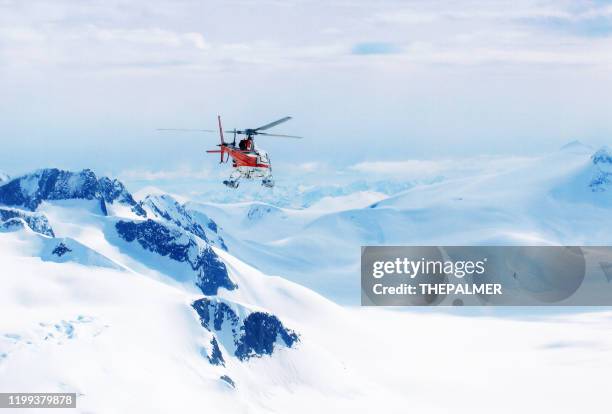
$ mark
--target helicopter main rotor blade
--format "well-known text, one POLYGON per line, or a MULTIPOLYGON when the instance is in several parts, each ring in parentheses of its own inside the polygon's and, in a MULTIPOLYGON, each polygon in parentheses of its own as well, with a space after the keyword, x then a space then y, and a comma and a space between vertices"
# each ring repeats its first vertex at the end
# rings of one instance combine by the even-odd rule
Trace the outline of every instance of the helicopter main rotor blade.
POLYGON ((265 125, 261 126, 257 128, 253 129, 253 131, 265 130, 292 119, 292 117, 290 116, 286 116, 288 117, 285 117, 265 125))
POLYGON ((278 134, 274 134, 259 132, 257 132, 256 135, 268 136, 277 137, 290 138, 297 139, 301 139, 304 137, 291 135, 278 134))
POLYGON ((155 130, 160 131, 172 131, 191 132, 215 132, 217 131, 205 129, 185 129, 165 128, 160 128, 155 130))

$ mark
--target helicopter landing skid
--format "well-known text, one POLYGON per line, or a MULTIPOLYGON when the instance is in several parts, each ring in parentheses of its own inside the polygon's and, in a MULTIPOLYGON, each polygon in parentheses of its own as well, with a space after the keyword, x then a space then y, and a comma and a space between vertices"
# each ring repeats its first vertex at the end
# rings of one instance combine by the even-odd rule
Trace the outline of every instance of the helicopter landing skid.
POLYGON ((271 177, 267 177, 267 178, 262 179, 262 186, 268 187, 269 188, 273 188, 274 186, 274 182, 272 178, 271 177))
POLYGON ((238 188, 240 180, 244 178, 250 180, 257 179, 261 178, 262 187, 263 186, 270 188, 274 187, 274 181, 271 173, 270 168, 237 167, 231 174, 228 179, 223 181, 223 184, 233 189, 238 188))
POLYGON ((238 188, 239 184, 239 181, 237 180, 225 180, 224 179, 223 184, 230 188, 234 188, 232 189, 238 188))
POLYGON ((223 181, 223 184, 230 188, 234 188, 232 189, 238 188, 239 184, 239 180, 243 177, 243 173, 238 169, 234 169, 236 170, 233 170, 229 178, 228 179, 223 181))

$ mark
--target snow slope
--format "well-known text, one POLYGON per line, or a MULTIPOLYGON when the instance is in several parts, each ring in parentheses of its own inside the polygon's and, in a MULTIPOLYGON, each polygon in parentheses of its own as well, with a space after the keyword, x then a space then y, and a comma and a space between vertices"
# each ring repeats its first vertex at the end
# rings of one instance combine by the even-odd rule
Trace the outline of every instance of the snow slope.
MULTIPOLYGON (((202 411, 235 413, 310 412, 323 409, 338 412, 370 413, 379 410, 395 413, 410 411, 445 413, 470 407, 470 412, 482 413, 545 412, 571 413, 581 409, 597 412, 607 404, 607 377, 612 364, 609 335, 612 313, 518 320, 401 313, 382 310, 352 310, 340 308, 311 292, 278 278, 269 278, 219 250, 239 285, 254 282, 240 295, 243 300, 270 304, 269 311, 283 316, 283 321, 300 333, 300 344, 294 349, 277 349, 272 355, 243 361, 225 355, 224 366, 209 363, 211 333, 202 328, 190 305, 198 296, 138 273, 72 263, 50 263, 29 255, 23 247, 28 235, 15 232, 0 235, 0 253, 3 265, 0 309, 5 316, 0 319, 0 389, 7 391, 39 390, 78 393, 78 412, 87 413, 193 413, 202 411), (235 388, 222 378, 231 378, 235 388)), ((228 301, 238 290, 226 292, 228 301)))
POLYGON ((479 174, 447 179, 436 183, 417 186, 375 202, 366 207, 349 205, 341 211, 332 203, 325 209, 310 208, 297 210, 253 203, 222 205, 206 203, 189 203, 189 208, 214 216, 224 232, 228 248, 240 258, 270 274, 282 275, 341 303, 359 304, 359 246, 372 244, 401 245, 405 244, 428 245, 581 244, 609 244, 611 239, 612 175, 610 149, 603 148, 595 152, 587 147, 575 143, 551 154, 513 163, 488 164, 479 174), (259 212, 254 219, 253 209, 259 212))
MULTIPOLYGON (((361 175, 356 171, 352 170, 348 173, 336 174, 325 169, 312 174, 305 175, 301 173, 286 176, 283 170, 278 171, 275 167, 276 186, 271 189, 261 186, 260 183, 245 181, 241 183, 238 192, 220 185, 221 177, 205 180, 188 180, 184 182, 154 182, 153 186, 147 181, 143 182, 137 181, 130 183, 136 188, 145 186, 142 191, 138 191, 136 195, 146 195, 157 192, 151 187, 158 185, 164 189, 161 193, 181 194, 185 199, 198 202, 210 202, 220 204, 241 203, 256 200, 260 202, 286 208, 297 209, 310 207, 325 199, 330 200, 349 196, 359 193, 388 196, 412 187, 418 183, 424 181, 378 179, 370 177, 366 174, 361 175)), ((436 177, 425 181, 435 181, 436 177)))
POLYGON ((61 171, 57 175, 70 184, 69 191, 40 191, 50 171, 42 170, 30 176, 19 177, 0 188, 6 210, 22 225, 7 226, 0 236, 0 255, 2 259, 1 315, 12 315, 0 319, 0 388, 4 391, 37 390, 77 392, 81 412, 200 412, 203 406, 214 411, 235 412, 296 411, 294 396, 301 395, 299 410, 306 412, 323 403, 345 409, 372 408, 377 401, 367 395, 371 389, 383 396, 389 394, 366 376, 349 368, 324 346, 328 339, 315 328, 330 317, 337 324, 349 319, 344 310, 316 294, 283 279, 267 277, 224 251, 212 220, 201 214, 193 215, 169 198, 147 199, 126 209, 101 207, 101 198, 81 188, 100 181, 94 175, 61 171), (54 231, 27 225, 23 218, 35 214, 54 231), (145 217, 133 213, 142 211, 145 217))

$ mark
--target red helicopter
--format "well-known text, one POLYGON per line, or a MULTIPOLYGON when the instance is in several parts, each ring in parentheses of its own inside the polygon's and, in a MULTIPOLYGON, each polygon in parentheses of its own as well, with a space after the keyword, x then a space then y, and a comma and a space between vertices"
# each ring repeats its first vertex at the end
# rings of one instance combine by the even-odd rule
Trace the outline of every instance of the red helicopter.
MULTIPOLYGON (((205 151, 208 153, 220 153, 220 163, 227 163, 231 156, 233 170, 228 179, 223 181, 225 185, 231 188, 237 188, 241 179, 262 179, 262 185, 271 188, 274 184, 270 159, 266 151, 255 147, 254 136, 256 135, 300 139, 303 137, 291 135, 275 134, 261 132, 292 119, 292 117, 288 116, 256 128, 250 128, 242 130, 235 129, 230 131, 223 131, 220 115, 218 121, 220 140, 219 149, 205 151), (233 138, 232 142, 226 142, 224 138, 224 132, 233 134, 233 138), (238 134, 244 136, 236 146, 236 142, 238 134)), ((194 131, 215 132, 210 130, 163 129, 160 129, 166 131, 194 131)))

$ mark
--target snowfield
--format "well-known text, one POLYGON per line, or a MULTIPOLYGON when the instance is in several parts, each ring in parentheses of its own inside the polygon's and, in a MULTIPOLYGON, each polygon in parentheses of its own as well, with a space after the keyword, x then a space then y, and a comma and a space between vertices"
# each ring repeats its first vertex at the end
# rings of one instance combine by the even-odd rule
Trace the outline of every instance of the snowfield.
MULTIPOLYGON (((485 162, 481 171, 456 177, 452 176, 434 183, 418 185, 370 204, 364 208, 325 211, 309 208, 296 209, 275 207, 260 203, 215 204, 198 202, 187 202, 189 208, 211 215, 228 235, 226 241, 230 251, 238 257, 270 274, 277 274, 310 288, 342 304, 357 305, 359 301, 359 251, 356 246, 375 245, 609 245, 611 240, 612 226, 610 215, 612 203, 612 152, 607 148, 596 151, 584 145, 575 143, 546 156, 485 162), (252 209, 260 212, 253 218, 252 209)), ((356 193, 351 196, 353 201, 362 193, 356 193)))
POLYGON ((251 202, 201 202, 157 192, 133 197, 123 184, 86 170, 74 173, 49 169, 0 182, 0 392, 76 392, 78 413, 171 413, 222 412, 226 413, 347 412, 436 413, 607 412, 608 375, 612 367, 612 311, 598 308, 596 312, 525 309, 516 314, 497 310, 464 311, 367 308, 349 306, 359 300, 359 245, 374 244, 609 244, 612 231, 612 156, 609 148, 595 151, 576 143, 548 156, 499 164, 491 163, 477 174, 433 180, 427 184, 355 186, 349 191, 306 192, 300 209, 287 203, 251 202))

